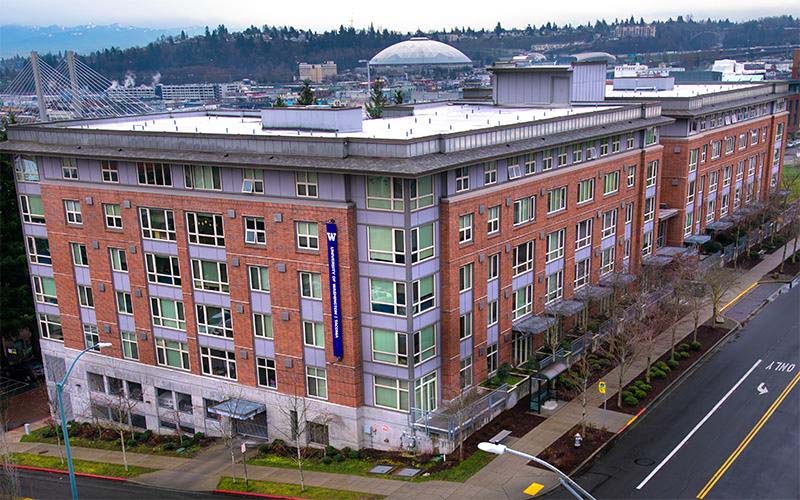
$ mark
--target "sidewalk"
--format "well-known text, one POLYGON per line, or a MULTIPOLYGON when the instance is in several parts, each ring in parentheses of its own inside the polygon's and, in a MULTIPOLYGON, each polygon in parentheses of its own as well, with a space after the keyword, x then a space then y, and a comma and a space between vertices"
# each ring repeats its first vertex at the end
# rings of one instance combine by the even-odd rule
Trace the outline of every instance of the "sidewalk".
MULTIPOLYGON (((520 499, 530 498, 521 492, 533 482, 543 483, 547 489, 557 484, 557 477, 548 471, 528 466, 523 459, 504 454, 496 458, 464 483, 440 481, 413 482, 310 471, 304 473, 306 485, 311 485, 384 495, 392 499, 424 498, 491 499, 497 498, 520 499)), ((135 482, 165 488, 195 491, 208 491, 214 489, 220 477, 231 475, 230 455, 223 445, 218 444, 202 452, 193 459, 131 453, 127 454, 129 464, 159 469, 158 471, 136 477, 135 482)), ((506 443, 515 449, 534 455, 538 454, 580 422, 582 410, 580 400, 576 398, 570 402, 561 402, 545 421, 521 438, 510 438, 506 443)), ((592 425, 616 432, 630 420, 631 415, 601 409, 602 397, 592 390, 587 399, 587 419, 592 425)), ((782 249, 778 249, 749 271, 743 272, 736 283, 722 299, 725 305, 781 263, 782 249)), ((299 484, 298 470, 248 465, 249 479, 299 484)), ((23 433, 21 428, 7 433, 9 451, 58 456, 57 445, 18 442, 23 433)), ((73 447, 73 458, 112 463, 122 463, 122 452, 73 447)), ((623 386, 636 378, 646 365, 645 356, 638 356, 624 377, 623 386)), ((654 351, 654 359, 670 350, 671 334, 667 331, 658 338, 654 351)), ((678 321, 677 331, 679 340, 692 333, 693 321, 689 315, 678 321)), ((618 391, 618 368, 606 374, 607 394, 612 395, 618 391)), ((701 310, 700 320, 701 324, 710 319, 712 312, 710 303, 701 310)), ((241 464, 237 463, 235 476, 242 477, 243 473, 241 464)))

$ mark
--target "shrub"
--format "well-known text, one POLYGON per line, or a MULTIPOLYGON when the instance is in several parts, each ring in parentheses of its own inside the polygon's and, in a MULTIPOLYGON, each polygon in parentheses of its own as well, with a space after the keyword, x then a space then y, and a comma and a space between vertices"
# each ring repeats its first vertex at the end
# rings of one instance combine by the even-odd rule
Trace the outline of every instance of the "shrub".
POLYGON ((633 395, 638 399, 642 399, 646 397, 647 395, 647 393, 643 390, 637 388, 633 391, 633 395))
POLYGON ((681 343, 677 348, 677 350, 682 351, 690 350, 688 349, 690 348, 689 344, 685 343, 681 343))
POLYGON ((266 444, 262 444, 258 449, 260 454, 261 454, 265 455, 270 453, 272 448, 271 449, 271 444, 267 443, 266 444))
POLYGON ((353 450, 349 447, 343 447, 340 452, 343 456, 347 457, 350 453, 353 450))
POLYGON ((651 370, 651 377, 657 379, 662 379, 666 378, 666 372, 662 370, 659 368, 655 368, 651 370))
POLYGON ((652 390, 652 385, 645 383, 643 383, 641 387, 640 387, 642 391, 648 392, 652 390))
MULTIPOLYGON (((668 365, 670 369, 675 369, 679 366, 679 362, 675 359, 670 359, 667 361, 667 365, 668 365)), ((675 353, 677 354, 675 355, 679 357, 679 353, 675 353)))
POLYGON ((177 447, 176 443, 171 442, 167 442, 162 445, 162 449, 165 451, 172 451, 176 450, 178 446, 177 447))
POLYGON ((361 452, 358 450, 350 450, 347 454, 347 458, 354 460, 361 459, 362 457, 361 452))
POLYGON ((680 351, 676 354, 682 359, 686 359, 690 357, 690 353, 687 351, 680 351))
POLYGON ((633 396, 628 396, 623 398, 623 404, 626 406, 634 407, 638 405, 639 402, 637 398, 633 396))
POLYGON ((659 361, 655 366, 660 370, 666 373, 670 372, 670 367, 663 361, 659 361))
POLYGON ((511 366, 508 362, 501 364, 499 368, 498 367, 497 375, 498 379, 503 380, 505 380, 509 375, 511 368, 511 366))
POLYGON ((136 440, 134 439, 128 439, 126 442, 126 447, 128 448, 132 448, 136 446, 137 444, 136 440))
POLYGON ((323 462, 321 463, 328 465, 332 463, 333 461, 333 459, 329 456, 324 456, 321 461, 323 462))
POLYGON ((635 387, 646 391, 648 389, 643 389, 645 388, 643 387, 647 385, 645 381, 640 379, 639 379, 634 382, 633 381, 633 386, 635 386, 635 387))
POLYGON ((339 453, 338 453, 333 456, 333 460, 337 462, 344 462, 346 458, 345 456, 339 453))
POLYGON ((692 341, 689 345, 690 349, 696 351, 700 350, 702 346, 702 344, 698 341, 692 341))
POLYGON ((338 454, 338 450, 335 447, 328 445, 325 448, 325 455, 333 455, 338 454))
POLYGON ((632 391, 628 390, 623 390, 622 393, 623 400, 626 398, 633 396, 633 395, 632 391))

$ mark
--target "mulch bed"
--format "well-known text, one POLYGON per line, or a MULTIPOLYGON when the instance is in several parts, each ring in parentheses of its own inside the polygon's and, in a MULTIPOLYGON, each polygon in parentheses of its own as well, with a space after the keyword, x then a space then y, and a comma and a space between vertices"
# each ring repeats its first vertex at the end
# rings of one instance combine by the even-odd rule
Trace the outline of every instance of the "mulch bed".
POLYGON ((4 421, 6 430, 10 430, 21 426, 25 424, 49 417, 50 415, 46 386, 42 385, 26 392, 13 396, 0 404, 0 416, 4 421))
MULTIPOLYGON (((565 386, 562 384, 558 384, 556 392, 556 398, 565 401, 569 401, 581 395, 582 391, 578 388, 573 389, 565 386)), ((604 378, 607 374, 615 368, 615 365, 612 363, 607 366, 603 366, 599 370, 593 371, 587 382, 587 388, 590 388, 600 380, 604 378)))
MULTIPOLYGON (((697 339, 702 345, 700 349, 696 351, 689 350, 689 358, 679 360, 679 366, 669 371, 663 379, 651 378, 650 384, 652 388, 644 398, 640 399, 637 406, 617 405, 617 394, 609 395, 607 402, 607 409, 634 415, 655 399, 668 385, 685 371, 704 353, 713 347, 719 339, 730 331, 722 327, 706 324, 699 325, 697 339)), ((669 351, 656 360, 665 362, 669 359, 670 355, 669 351)), ((677 344, 691 342, 691 334, 677 344)), ((644 371, 638 375, 637 379, 644 380, 644 371)), ((622 390, 630 389, 635 379, 622 390)))
MULTIPOLYGON (((611 432, 587 426, 585 432, 581 432, 581 425, 576 425, 539 454, 537 457, 553 465, 563 472, 569 474, 601 446, 613 436, 611 432), (583 438, 580 448, 574 448, 575 434, 580 432, 583 438)), ((527 465, 534 467, 542 468, 541 466, 530 460, 527 465)))
MULTIPOLYGON (((789 255, 784 263, 783 275, 792 276, 796 276, 800 271, 800 250, 795 259, 795 263, 792 263, 791 255, 789 255)), ((768 274, 780 273, 780 265, 778 265, 768 274)))

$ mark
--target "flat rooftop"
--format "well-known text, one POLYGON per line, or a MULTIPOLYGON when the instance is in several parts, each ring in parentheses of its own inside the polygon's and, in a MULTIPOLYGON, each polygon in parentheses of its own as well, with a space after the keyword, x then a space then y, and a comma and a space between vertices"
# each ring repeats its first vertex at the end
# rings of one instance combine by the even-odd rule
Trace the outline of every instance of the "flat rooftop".
POLYGON ((653 89, 639 90, 614 90, 613 85, 606 85, 605 97, 609 98, 686 98, 702 96, 737 90, 742 90, 756 85, 736 84, 722 84, 675 84, 673 89, 667 90, 657 90, 653 89))
POLYGON ((534 122, 542 120, 616 109, 622 105, 604 105, 549 108, 502 107, 484 104, 439 103, 431 105, 415 105, 413 116, 363 120, 363 130, 359 132, 340 132, 291 129, 263 129, 260 116, 239 115, 229 112, 176 113, 171 116, 165 114, 152 117, 128 117, 99 120, 75 121, 49 125, 64 128, 128 131, 164 132, 194 134, 224 134, 269 137, 300 137, 384 139, 411 139, 463 132, 478 131, 494 127, 534 122))

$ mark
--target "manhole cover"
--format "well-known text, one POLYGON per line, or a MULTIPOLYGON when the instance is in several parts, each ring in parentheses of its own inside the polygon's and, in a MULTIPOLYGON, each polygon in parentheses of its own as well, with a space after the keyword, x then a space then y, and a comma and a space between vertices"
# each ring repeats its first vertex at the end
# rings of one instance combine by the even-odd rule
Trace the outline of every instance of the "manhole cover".
POLYGON ((640 466, 651 466, 655 464, 655 461, 651 459, 647 458, 639 458, 634 460, 634 463, 640 466))
POLYGON ((403 468, 393 473, 396 476, 404 477, 408 477, 410 478, 415 476, 421 472, 421 470, 416 468, 403 468))
POLYGON ((369 470, 369 473, 376 474, 387 474, 395 467, 391 466, 382 465, 378 465, 369 470))

